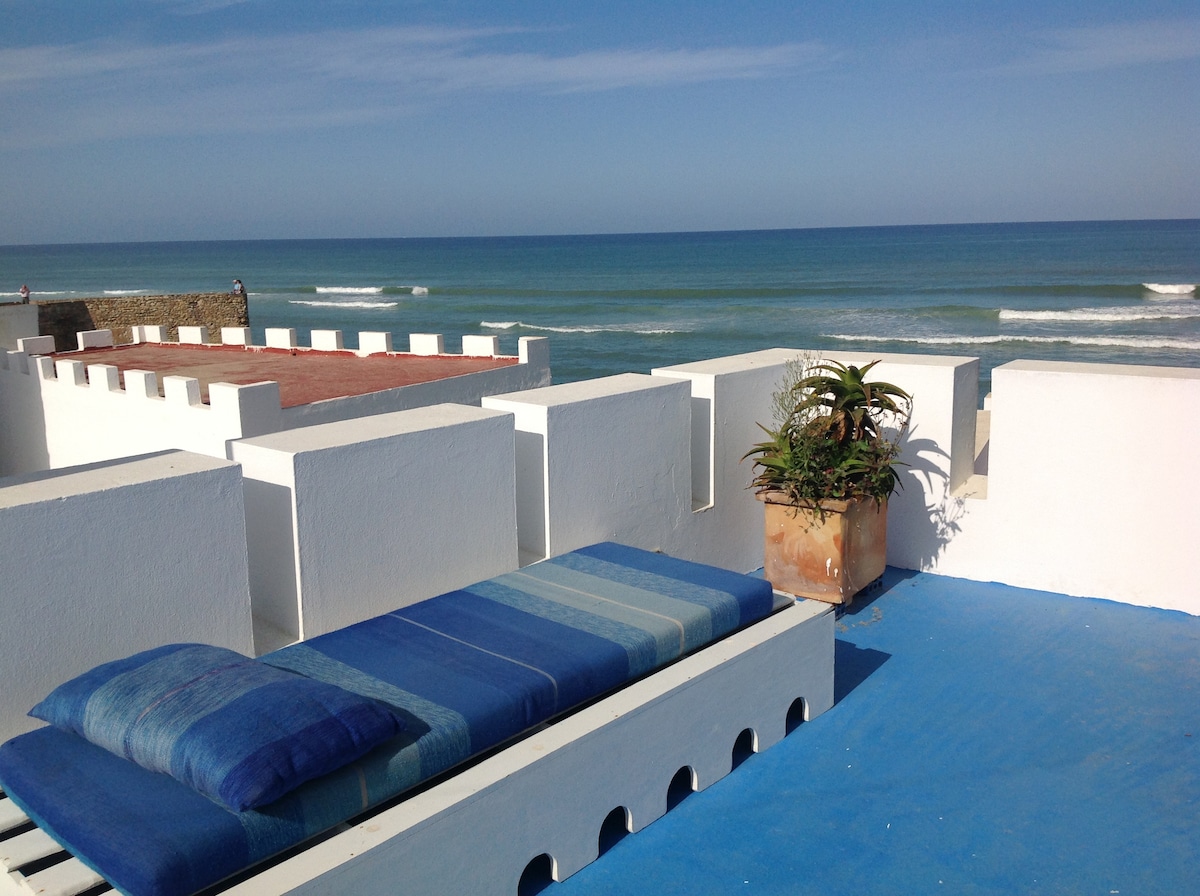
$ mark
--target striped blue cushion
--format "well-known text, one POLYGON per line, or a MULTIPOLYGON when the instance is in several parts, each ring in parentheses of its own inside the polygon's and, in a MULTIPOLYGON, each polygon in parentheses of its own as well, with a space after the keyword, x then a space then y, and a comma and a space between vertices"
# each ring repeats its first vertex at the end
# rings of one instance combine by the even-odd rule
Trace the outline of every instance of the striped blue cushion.
POLYGON ((186 896, 271 855, 277 854, 581 704, 648 673, 717 638, 770 613, 774 601, 767 581, 611 543, 590 546, 268 654, 258 662, 382 702, 407 722, 405 730, 349 764, 302 785, 272 803, 234 815, 169 778, 148 773, 67 732, 48 727, 0 745, 0 785, 39 825, 130 896, 186 896))
POLYGON ((149 770, 167 774, 234 812, 269 804, 307 781, 342 767, 401 732, 404 722, 390 708, 370 698, 258 662, 227 649, 197 644, 178 644, 157 648, 96 668, 60 686, 29 713, 149 770))

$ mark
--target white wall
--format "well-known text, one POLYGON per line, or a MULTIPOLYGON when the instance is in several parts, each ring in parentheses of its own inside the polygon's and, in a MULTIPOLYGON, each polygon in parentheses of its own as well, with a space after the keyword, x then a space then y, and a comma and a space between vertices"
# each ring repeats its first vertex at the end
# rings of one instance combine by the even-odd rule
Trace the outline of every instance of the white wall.
POLYGON ((216 383, 210 385, 208 406, 200 402, 199 380, 173 376, 163 378, 165 397, 158 396, 158 379, 154 372, 127 370, 123 377, 114 365, 88 364, 68 357, 31 357, 18 352, 6 354, 7 368, 0 366, 0 401, 4 409, 6 436, 0 440, 0 476, 63 468, 174 448, 225 459, 228 440, 280 428, 279 386, 272 382, 241 386, 216 383))
MULTIPOLYGON (((757 424, 772 425, 771 396, 781 382, 786 362, 801 353, 792 349, 776 349, 653 370, 652 378, 632 374, 483 399, 486 406, 514 412, 518 431, 518 513, 524 562, 609 538, 743 571, 761 568, 763 560, 763 510, 748 487, 753 475, 752 463, 740 459, 763 435, 757 424), (679 383, 684 392, 661 392, 666 383, 679 383), (680 473, 686 457, 690 473, 680 473)), ((895 565, 927 569, 944 543, 944 533, 934 527, 927 511, 942 508, 972 471, 978 367, 976 359, 893 355, 863 356, 840 352, 825 357, 860 365, 879 358, 872 377, 896 382, 916 395, 913 419, 903 455, 905 488, 894 497, 889 522, 889 561, 895 565)))
POLYGON ((1132 603, 1200 612, 1200 479, 1193 468, 1200 455, 1200 370, 1020 361, 993 370, 992 432, 987 508, 991 516, 991 570, 1003 582, 1071 594, 1101 596, 1132 603))
POLYGON ((867 379, 895 383, 913 396, 913 412, 901 452, 900 488, 889 498, 887 563, 904 569, 935 570, 950 541, 959 534, 963 500, 959 496, 973 471, 978 399, 978 360, 966 357, 841 353, 825 355, 844 364, 862 365, 878 360, 867 379))
POLYGON ((253 650, 240 469, 228 462, 179 451, 59 472, 0 479, 0 680, 0 740, 39 725, 24 714, 58 684, 96 665, 170 642, 200 640, 248 653, 253 650))
POLYGON ((37 361, 22 351, 0 351, 0 476, 49 469, 49 458, 43 404, 35 365, 37 361))
MULTIPOLYGON (((695 515, 675 546, 678 553, 738 569, 756 569, 763 563, 763 509, 748 487, 753 475, 752 460, 741 460, 752 445, 766 438, 758 424, 773 426, 771 398, 781 383, 787 361, 805 353, 790 349, 775 349, 653 370, 655 376, 687 378, 692 383, 694 456, 699 461, 696 472, 702 489, 704 478, 711 482, 711 504, 695 515)), ((894 382, 914 395, 913 416, 901 460, 906 464, 900 476, 904 486, 890 501, 888 555, 890 564, 908 568, 927 568, 940 542, 930 522, 931 513, 950 500, 950 492, 968 478, 973 460, 974 418, 977 396, 978 361, 968 358, 883 354, 867 355, 839 352, 820 357, 860 366, 879 360, 868 378, 894 382)))
MULTIPOLYGON (((892 566, 1200 613, 1200 553, 1188 548, 1200 521, 1200 482, 1186 471, 1200 432, 1194 413, 1180 410, 1200 406, 1200 370, 1016 362, 993 371, 989 476, 974 477, 978 360, 970 358, 838 352, 823 357, 860 365, 879 359, 871 377, 896 383, 914 395, 913 415, 901 456, 903 488, 889 501, 888 560, 892 566), (1173 420, 1149 445, 1144 428, 1132 422, 1126 409, 1137 408, 1137 420, 1173 420), (1090 408, 1084 415, 1063 413, 1068 407, 1090 408)), ((517 416, 518 511, 524 562, 606 537, 744 571, 762 565, 762 510, 746 487, 752 476, 751 462, 738 460, 762 435, 755 422, 771 423, 770 398, 795 350, 778 349, 655 370, 650 380, 682 380, 689 386, 686 424, 678 395, 665 404, 645 378, 632 375, 487 398, 484 406, 510 410, 517 416), (685 452, 694 466, 686 478, 678 470, 685 452)))
POLYGON ((511 414, 448 404, 281 432, 234 443, 231 454, 245 471, 251 583, 255 613, 276 628, 301 637, 311 637, 517 568, 514 434, 511 414))
POLYGON ((794 350, 776 349, 656 369, 652 371, 654 377, 683 380, 689 384, 691 402, 692 506, 694 510, 686 526, 673 533, 667 547, 669 553, 741 571, 757 570, 763 563, 763 510, 748 487, 752 474, 751 463, 740 459, 762 435, 756 423, 771 424, 771 396, 781 379, 786 362, 796 355, 794 350))
MULTIPOLYGON (((902 490, 893 497, 889 517, 889 563, 902 568, 1200 612, 1199 553, 1190 548, 1200 497, 1188 467, 1200 430, 1191 409, 1200 404, 1200 370, 1016 362, 993 371, 989 475, 974 478, 977 360, 968 358, 836 353, 831 358, 857 364, 881 358, 873 373, 914 393, 914 415, 903 454, 902 490)), ((432 458, 429 467, 396 468, 383 459, 355 460, 357 481, 369 481, 374 463, 389 479, 384 490, 432 501, 431 484, 447 481, 439 453, 450 451, 467 470, 489 470, 484 482, 512 484, 522 563, 608 538, 745 571, 762 565, 762 511, 747 488, 753 467, 739 458, 762 436, 755 423, 770 421, 770 397, 795 349, 777 349, 634 374, 486 397, 483 406, 515 415, 512 456, 459 440, 432 419, 405 445, 432 458)), ((69 382, 81 369, 68 365, 53 388, 84 395, 73 427, 67 411, 56 416, 53 444, 77 444, 80 453, 109 438, 96 407, 171 403, 108 390, 112 375, 100 368, 89 385, 69 382)), ((11 353, 0 356, 0 405, 6 417, 0 447, 46 453, 45 435, 39 450, 37 410, 22 406, 20 385, 43 378, 50 360, 11 353), (31 425, 7 425, 26 412, 31 425)), ((416 599, 453 586, 438 571, 464 552, 441 511, 407 502, 403 525, 416 531, 432 521, 427 545, 433 559, 413 556, 412 569, 435 569, 403 593, 416 599)), ((335 507, 340 462, 316 466, 299 490, 322 497, 320 506, 335 507)), ((292 586, 284 574, 267 576, 279 588, 295 590, 296 547, 278 530, 255 521, 253 529, 273 533, 278 543, 256 542, 253 550, 281 552, 291 559, 292 586)), ((322 531, 346 524, 342 513, 311 520, 303 556, 321 557, 322 531)), ((495 524, 512 537, 507 503, 496 518, 480 519, 479 538, 495 524)), ((454 580, 457 585, 498 572, 498 561, 454 580)), ((291 631, 300 632, 298 603, 288 597, 291 631)), ((238 426, 263 420, 242 402, 238 426)), ((340 451, 365 438, 350 426, 340 451)), ((267 493, 249 509, 252 518, 273 500, 267 493)), ((290 494, 285 498, 267 517, 292 507, 290 494)), ((183 394, 182 410, 195 414, 183 394)), ((367 568, 379 559, 361 556, 367 568)))
POLYGON ((612 540, 647 549, 660 549, 686 521, 691 512, 691 411, 687 384, 638 374, 625 374, 482 399, 484 407, 513 413, 518 431, 517 460, 518 519, 523 562, 564 553, 599 541, 612 540))

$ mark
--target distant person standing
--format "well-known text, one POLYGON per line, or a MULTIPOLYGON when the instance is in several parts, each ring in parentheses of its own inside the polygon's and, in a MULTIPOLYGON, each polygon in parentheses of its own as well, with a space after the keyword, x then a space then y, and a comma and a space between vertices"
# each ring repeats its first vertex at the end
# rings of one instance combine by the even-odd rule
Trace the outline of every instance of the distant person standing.
POLYGON ((30 291, 27 285, 23 284, 20 288, 19 293, 21 297, 21 302, 24 304, 29 303, 30 291))
POLYGON ((245 289, 241 279, 234 279, 232 293, 234 295, 241 296, 245 295, 245 289))

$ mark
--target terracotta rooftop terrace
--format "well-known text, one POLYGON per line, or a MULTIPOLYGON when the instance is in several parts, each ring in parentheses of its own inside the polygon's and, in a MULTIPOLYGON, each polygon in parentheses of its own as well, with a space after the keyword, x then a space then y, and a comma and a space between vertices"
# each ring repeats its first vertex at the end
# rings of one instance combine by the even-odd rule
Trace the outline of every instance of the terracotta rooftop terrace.
POLYGON ((519 360, 513 357, 471 357, 456 355, 421 356, 405 354, 380 354, 363 357, 348 352, 213 345, 141 343, 56 354, 89 364, 115 365, 123 374, 127 370, 152 371, 158 375, 160 395, 164 376, 192 377, 200 381, 202 400, 207 403, 209 383, 220 382, 243 385, 267 381, 279 382, 282 407, 286 408, 331 399, 370 393, 515 365, 519 360))

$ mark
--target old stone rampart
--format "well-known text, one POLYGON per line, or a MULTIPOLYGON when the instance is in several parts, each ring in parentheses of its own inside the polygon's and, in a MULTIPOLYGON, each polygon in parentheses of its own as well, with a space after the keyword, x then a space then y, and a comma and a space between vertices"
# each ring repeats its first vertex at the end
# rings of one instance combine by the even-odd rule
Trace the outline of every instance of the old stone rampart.
POLYGON ((76 346, 76 333, 103 329, 112 330, 114 341, 119 344, 132 342, 132 326, 151 324, 169 327, 169 339, 177 339, 179 326, 204 326, 219 334, 221 327, 247 327, 249 323, 246 296, 224 293, 127 296, 59 301, 37 302, 39 335, 53 335, 57 350, 73 350, 76 346))

